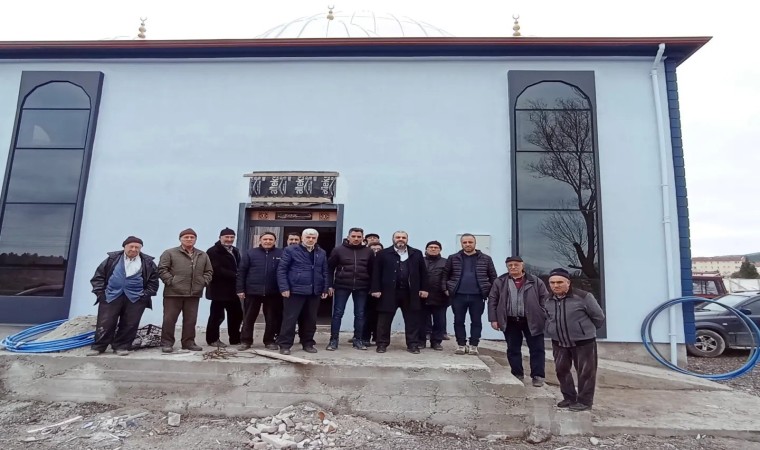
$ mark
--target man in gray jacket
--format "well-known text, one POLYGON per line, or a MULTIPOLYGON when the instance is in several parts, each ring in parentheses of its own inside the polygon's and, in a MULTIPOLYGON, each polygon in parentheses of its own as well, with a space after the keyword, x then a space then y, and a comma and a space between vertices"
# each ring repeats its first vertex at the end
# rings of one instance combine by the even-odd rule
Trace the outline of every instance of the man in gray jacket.
POLYGON ((488 299, 488 317, 493 329, 503 331, 507 345, 507 358, 514 376, 522 380, 524 376, 521 348, 524 336, 529 350, 532 385, 538 387, 543 386, 545 377, 545 356, 544 331, 546 319, 545 302, 550 295, 544 283, 540 278, 525 273, 523 260, 518 256, 510 256, 506 261, 508 273, 502 275, 494 281, 488 299))
POLYGON ((562 408, 568 408, 573 411, 584 411, 592 408, 596 382, 597 362, 596 330, 604 324, 605 318, 603 311, 591 293, 571 288, 570 276, 567 270, 560 268, 551 271, 549 281, 552 296, 545 302, 548 316, 545 332, 552 341, 553 354, 555 362, 556 372, 563 398, 556 406, 562 408), (573 364, 578 375, 578 386, 577 392, 571 371, 573 364))
POLYGON ((203 293, 204 288, 210 284, 213 274, 213 267, 206 253, 194 247, 198 235, 190 227, 179 233, 180 246, 168 249, 160 257, 158 268, 158 275, 164 284, 163 299, 164 311, 162 329, 162 352, 171 354, 175 340, 175 328, 180 312, 183 317, 181 343, 183 349, 194 351, 203 350, 195 343, 197 317, 199 306, 199 300, 203 293))

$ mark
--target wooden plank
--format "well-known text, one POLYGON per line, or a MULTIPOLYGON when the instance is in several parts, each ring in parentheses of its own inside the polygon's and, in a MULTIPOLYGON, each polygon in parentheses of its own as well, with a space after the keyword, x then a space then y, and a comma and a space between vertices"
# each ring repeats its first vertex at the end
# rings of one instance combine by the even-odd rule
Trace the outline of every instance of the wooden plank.
POLYGON ((277 359, 289 362, 294 363, 309 365, 314 363, 313 361, 301 358, 288 355, 283 355, 276 352, 269 351, 263 350, 256 350, 252 349, 253 353, 262 356, 270 358, 277 359))

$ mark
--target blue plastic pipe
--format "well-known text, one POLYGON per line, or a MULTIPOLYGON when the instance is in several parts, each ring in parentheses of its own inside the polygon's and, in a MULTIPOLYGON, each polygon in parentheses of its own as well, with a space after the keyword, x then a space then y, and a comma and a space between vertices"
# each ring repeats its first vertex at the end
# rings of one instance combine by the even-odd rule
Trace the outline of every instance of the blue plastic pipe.
POLYGON ((52 331, 68 320, 62 320, 34 326, 18 333, 4 338, 0 343, 7 351, 21 353, 45 353, 62 351, 91 345, 94 341, 94 331, 89 332, 63 339, 40 342, 36 342, 35 338, 40 335, 52 331))

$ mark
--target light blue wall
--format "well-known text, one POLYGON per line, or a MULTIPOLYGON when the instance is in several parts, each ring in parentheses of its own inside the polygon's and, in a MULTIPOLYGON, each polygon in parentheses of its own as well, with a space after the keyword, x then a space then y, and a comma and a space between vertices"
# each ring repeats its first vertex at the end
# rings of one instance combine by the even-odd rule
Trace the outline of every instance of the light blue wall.
MULTIPOLYGON (((337 202, 345 204, 344 229, 357 225, 380 234, 387 245, 394 229, 408 230, 412 246, 422 247, 431 238, 443 242, 445 255, 455 251, 457 233, 491 234, 494 259, 500 274, 509 253, 511 223, 507 70, 592 70, 596 71, 600 164, 609 341, 638 341, 638 328, 645 315, 667 297, 655 119, 648 70, 651 60, 548 60, 418 60, 374 60, 138 62, 123 61, 0 64, 0 142, 9 142, 21 70, 99 70, 106 73, 84 214, 71 315, 94 314, 88 279, 107 251, 118 249, 124 237, 133 233, 145 239, 144 251, 157 257, 166 247, 178 245, 177 232, 191 226, 199 233, 199 248, 211 247, 222 227, 237 225, 239 204, 247 201, 247 183, 241 174, 256 170, 323 170, 340 172, 337 202)), ((159 295, 156 308, 145 315, 144 322, 160 323, 162 309, 159 295)), ((656 340, 667 339, 665 324, 656 328, 656 340)), ((203 304, 198 324, 205 324, 209 308, 203 304)), ((6 147, 0 147, 0 165, 5 165, 6 147)), ((486 337, 499 338, 498 334, 485 325, 486 337)), ((349 310, 343 327, 352 327, 349 310)))

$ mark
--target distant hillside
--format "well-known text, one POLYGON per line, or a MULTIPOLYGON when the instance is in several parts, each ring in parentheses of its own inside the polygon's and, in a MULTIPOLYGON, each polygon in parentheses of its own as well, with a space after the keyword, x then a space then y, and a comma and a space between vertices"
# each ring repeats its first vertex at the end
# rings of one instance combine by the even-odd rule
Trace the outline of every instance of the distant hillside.
POLYGON ((750 261, 754 263, 760 262, 760 252, 755 252, 757 253, 751 253, 746 255, 746 256, 749 260, 750 261))

